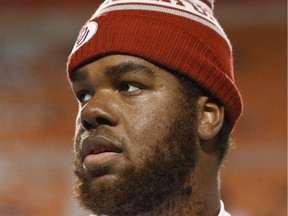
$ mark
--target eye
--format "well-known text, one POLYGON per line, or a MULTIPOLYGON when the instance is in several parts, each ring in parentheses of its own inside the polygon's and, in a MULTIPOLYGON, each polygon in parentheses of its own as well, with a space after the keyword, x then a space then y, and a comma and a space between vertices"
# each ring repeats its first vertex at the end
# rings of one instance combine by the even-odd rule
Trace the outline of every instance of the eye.
POLYGON ((136 92, 142 89, 141 86, 137 85, 138 84, 126 83, 122 83, 120 86, 119 90, 124 92, 128 92, 131 93, 136 92))
POLYGON ((81 101, 81 103, 89 101, 93 96, 92 93, 86 92, 88 91, 85 91, 81 92, 77 93, 77 94, 76 96, 80 103, 81 101))

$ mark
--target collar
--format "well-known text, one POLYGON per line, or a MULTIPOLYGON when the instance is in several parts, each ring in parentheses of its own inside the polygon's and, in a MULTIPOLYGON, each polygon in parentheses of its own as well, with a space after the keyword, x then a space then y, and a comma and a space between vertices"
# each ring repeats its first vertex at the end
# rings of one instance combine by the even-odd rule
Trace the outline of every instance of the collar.
POLYGON ((224 204, 222 200, 220 200, 220 211, 218 215, 219 216, 232 216, 227 212, 225 210, 224 204))
MULTIPOLYGON (((218 215, 219 216, 232 216, 227 212, 225 210, 224 204, 222 200, 220 200, 220 211, 218 215)), ((98 216, 96 215, 89 215, 92 216, 98 216)))

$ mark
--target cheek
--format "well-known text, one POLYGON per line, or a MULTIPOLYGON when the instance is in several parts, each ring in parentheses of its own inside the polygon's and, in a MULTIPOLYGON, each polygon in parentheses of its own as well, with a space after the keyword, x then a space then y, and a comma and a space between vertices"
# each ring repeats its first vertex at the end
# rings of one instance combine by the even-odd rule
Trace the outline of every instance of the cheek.
POLYGON ((167 101, 155 100, 148 102, 147 104, 147 100, 145 104, 136 108, 131 109, 125 116, 125 128, 126 134, 128 141, 129 146, 127 148, 131 155, 129 156, 137 157, 141 158, 141 157, 154 149, 156 144, 161 142, 168 134, 172 125, 174 119, 177 118, 177 110, 175 106, 171 103, 167 103, 167 101))
MULTIPOLYGON (((159 135, 159 130, 167 131, 172 121, 176 117, 180 110, 178 105, 181 104, 181 99, 176 97, 173 93, 166 90, 167 89, 162 89, 162 91, 155 94, 147 100, 144 101, 129 108, 132 108, 126 113, 125 117, 131 125, 130 127, 134 130, 146 130, 153 134, 155 133, 159 135)), ((164 133, 162 132, 160 134, 164 133)))
POLYGON ((155 132, 155 134, 159 134, 160 130, 164 130, 167 129, 168 119, 171 114, 167 109, 166 110, 164 105, 160 103, 150 102, 151 103, 146 103, 140 107, 138 107, 135 109, 131 110, 125 118, 128 125, 129 125, 129 129, 127 128, 129 130, 133 130, 130 132, 134 131, 135 136, 136 134, 141 136, 141 134, 146 135, 150 134, 152 136, 155 132))

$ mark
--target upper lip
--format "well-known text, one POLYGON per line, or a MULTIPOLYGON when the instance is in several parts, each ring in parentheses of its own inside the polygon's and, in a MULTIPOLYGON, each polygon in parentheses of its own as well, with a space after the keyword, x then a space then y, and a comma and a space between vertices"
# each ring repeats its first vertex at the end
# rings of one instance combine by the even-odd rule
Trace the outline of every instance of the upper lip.
POLYGON ((109 138, 104 136, 97 135, 97 136, 88 137, 82 141, 80 148, 82 158, 85 159, 85 157, 91 154, 98 154, 104 152, 110 152, 121 153, 122 151, 122 149, 117 142, 113 141, 109 138))

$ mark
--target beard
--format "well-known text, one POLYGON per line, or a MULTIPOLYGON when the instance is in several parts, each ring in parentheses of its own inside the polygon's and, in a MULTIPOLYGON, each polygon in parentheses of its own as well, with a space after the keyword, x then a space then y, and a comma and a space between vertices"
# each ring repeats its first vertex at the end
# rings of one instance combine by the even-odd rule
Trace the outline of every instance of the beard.
POLYGON ((194 105, 194 109, 191 109, 191 101, 188 107, 187 102, 178 108, 178 114, 169 124, 169 132, 161 139, 148 144, 144 140, 145 146, 145 150, 137 158, 141 165, 134 166, 130 165, 125 167, 120 176, 116 180, 107 182, 102 181, 101 185, 95 182, 87 180, 82 170, 82 164, 76 154, 74 161, 74 172, 77 178, 75 185, 75 196, 82 207, 89 210, 98 215, 121 216, 134 216, 140 213, 145 213, 153 211, 160 206, 165 200, 182 190, 188 178, 190 178, 197 161, 197 151, 198 153, 196 126, 197 113, 194 105))

